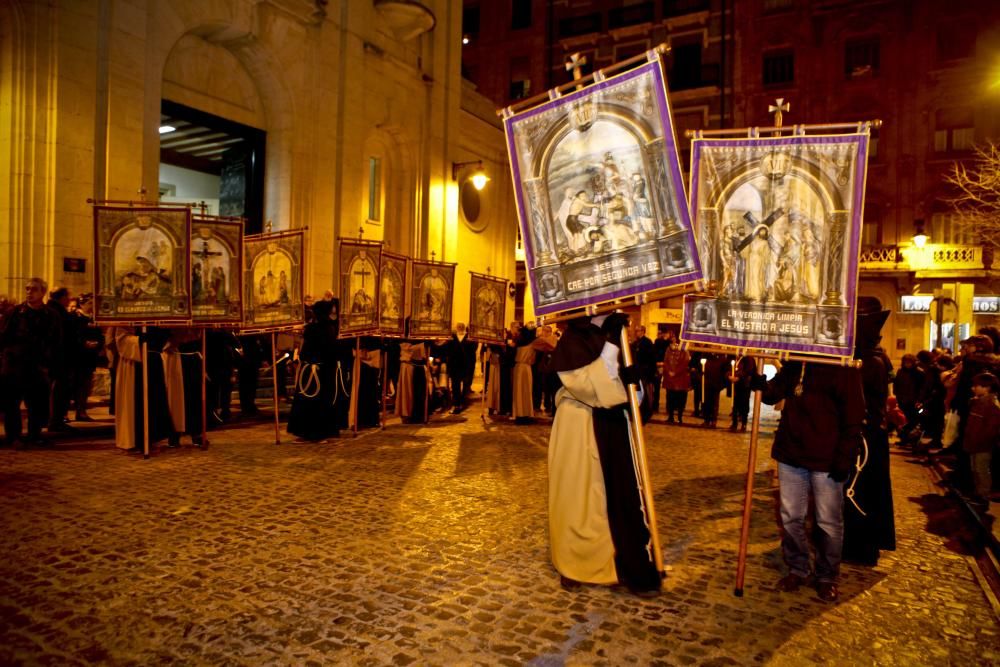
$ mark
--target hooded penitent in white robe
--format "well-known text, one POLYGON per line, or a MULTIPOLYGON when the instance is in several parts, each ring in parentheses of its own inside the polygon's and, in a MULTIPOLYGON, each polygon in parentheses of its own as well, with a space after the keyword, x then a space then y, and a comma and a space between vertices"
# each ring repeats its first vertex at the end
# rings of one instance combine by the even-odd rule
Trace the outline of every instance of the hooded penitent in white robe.
POLYGON ((549 482, 549 521, 551 550, 554 567, 564 576, 575 581, 599 584, 618 583, 614 557, 615 551, 610 532, 604 479, 594 431, 592 407, 609 408, 623 404, 628 400, 626 389, 618 376, 617 347, 606 343, 600 356, 587 366, 558 374, 563 386, 556 394, 556 413, 551 433, 548 454, 549 482))

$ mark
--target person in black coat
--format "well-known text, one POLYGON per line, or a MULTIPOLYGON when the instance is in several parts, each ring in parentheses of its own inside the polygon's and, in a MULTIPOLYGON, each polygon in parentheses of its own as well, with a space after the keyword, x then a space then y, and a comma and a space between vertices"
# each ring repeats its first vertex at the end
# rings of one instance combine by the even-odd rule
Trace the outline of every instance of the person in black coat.
POLYGON ((781 542, 784 559, 791 571, 776 584, 784 593, 796 590, 811 579, 810 546, 805 524, 812 496, 814 509, 816 537, 815 584, 819 598, 830 603, 838 599, 837 583, 844 542, 844 485, 854 465, 860 441, 865 409, 860 373, 858 369, 830 365, 790 362, 785 364, 771 381, 767 382, 760 376, 755 387, 763 390, 762 402, 773 405, 781 403, 781 416, 770 455, 778 462, 780 511, 783 533, 781 542))
POLYGON ((330 318, 336 307, 335 301, 318 301, 312 306, 316 321, 305 326, 296 379, 292 408, 287 428, 288 432, 308 441, 316 441, 339 436, 339 424, 335 418, 335 401, 346 402, 346 397, 340 392, 339 351, 337 340, 338 332, 338 321, 330 318))
POLYGON ((471 385, 475 370, 477 343, 468 339, 465 323, 458 323, 450 339, 442 346, 447 368, 447 373, 451 392, 452 414, 458 414, 466 409, 466 400, 471 389, 471 385))

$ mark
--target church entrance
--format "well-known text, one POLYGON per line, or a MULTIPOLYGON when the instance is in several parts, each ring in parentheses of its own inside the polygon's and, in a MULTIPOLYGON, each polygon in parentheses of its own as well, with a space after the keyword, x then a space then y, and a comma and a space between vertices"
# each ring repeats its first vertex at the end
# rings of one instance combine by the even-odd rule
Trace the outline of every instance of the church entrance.
POLYGON ((245 233, 250 234, 263 232, 264 178, 264 156, 266 132, 168 100, 163 100, 161 106, 159 184, 160 201, 205 202, 209 215, 240 216, 247 218, 245 233))

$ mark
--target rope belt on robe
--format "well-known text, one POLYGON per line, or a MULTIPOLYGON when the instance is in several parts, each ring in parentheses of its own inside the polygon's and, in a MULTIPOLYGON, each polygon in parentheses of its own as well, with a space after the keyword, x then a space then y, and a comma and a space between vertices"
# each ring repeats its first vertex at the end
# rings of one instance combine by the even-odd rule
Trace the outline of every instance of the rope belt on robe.
POLYGON ((862 448, 857 457, 855 464, 855 472, 851 481, 845 493, 845 495, 855 507, 862 516, 867 516, 855 499, 855 486, 859 478, 862 471, 867 464, 869 456, 869 451, 866 440, 862 434, 861 440, 862 448))

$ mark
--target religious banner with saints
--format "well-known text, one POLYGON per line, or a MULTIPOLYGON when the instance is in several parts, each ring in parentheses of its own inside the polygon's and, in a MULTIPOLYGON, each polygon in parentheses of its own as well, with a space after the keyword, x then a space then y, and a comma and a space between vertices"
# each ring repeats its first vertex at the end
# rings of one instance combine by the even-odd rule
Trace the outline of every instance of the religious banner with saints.
POLYGON ((381 255, 381 261, 379 275, 379 293, 378 306, 380 335, 405 337, 405 325, 408 312, 406 307, 407 303, 408 265, 409 260, 406 256, 392 253, 383 249, 381 255))
POLYGON ((503 343, 505 339, 505 329, 504 324, 507 287, 507 280, 470 271, 470 307, 468 333, 469 339, 489 343, 503 343))
POLYGON ((191 210, 186 207, 125 207, 95 206, 95 320, 99 323, 189 322, 191 318, 189 256, 191 220, 191 210))
POLYGON ((242 270, 243 234, 244 224, 241 220, 195 216, 192 222, 191 241, 190 249, 192 321, 196 324, 217 325, 240 325, 243 320, 243 299, 242 270))
POLYGON ((656 60, 516 114, 505 113, 505 127, 527 268, 536 314, 545 314, 695 282, 703 277, 689 215, 669 106, 663 67, 657 55, 656 60))
POLYGON ((411 314, 408 337, 413 338, 432 338, 451 335, 453 293, 455 264, 441 262, 413 259, 412 263, 411 290, 411 314))
POLYGON ((304 230, 261 234, 244 237, 244 283, 245 289, 243 330, 272 330, 293 328, 304 324, 303 282, 304 230))
POLYGON ((859 251, 869 138, 867 130, 858 134, 744 139, 694 139, 692 145, 692 210, 698 231, 698 240, 709 293, 686 296, 681 337, 688 341, 840 357, 853 356, 859 251))
POLYGON ((376 333, 379 327, 379 277, 382 247, 381 242, 341 239, 339 251, 340 283, 340 336, 349 336, 376 333))

